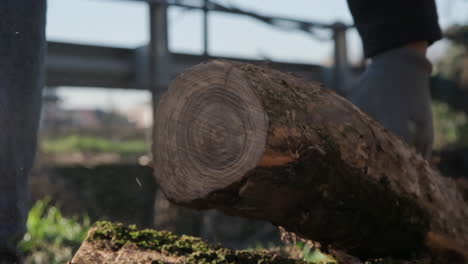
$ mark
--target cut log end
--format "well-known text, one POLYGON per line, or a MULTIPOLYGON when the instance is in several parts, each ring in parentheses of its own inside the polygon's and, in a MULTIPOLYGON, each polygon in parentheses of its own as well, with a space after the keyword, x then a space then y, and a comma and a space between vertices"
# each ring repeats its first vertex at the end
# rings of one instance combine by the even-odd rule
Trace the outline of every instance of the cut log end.
POLYGON ((184 78, 184 74, 180 75, 172 84, 167 95, 162 98, 156 112, 156 119, 158 123, 155 129, 153 148, 158 150, 153 153, 165 153, 155 156, 156 178, 168 197, 179 203, 205 197, 211 190, 225 187, 239 181, 241 177, 258 164, 264 151, 267 131, 267 120, 262 105, 241 72, 223 61, 216 61, 213 63, 199 65, 189 70, 190 79, 184 78))

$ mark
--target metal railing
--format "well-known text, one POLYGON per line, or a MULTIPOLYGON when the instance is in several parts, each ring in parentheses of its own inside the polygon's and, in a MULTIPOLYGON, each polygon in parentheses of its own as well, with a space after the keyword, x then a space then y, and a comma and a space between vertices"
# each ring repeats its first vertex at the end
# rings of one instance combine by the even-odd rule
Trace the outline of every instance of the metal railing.
MULTIPOLYGON (((250 17, 267 24, 288 30, 299 30, 315 37, 320 37, 314 33, 316 29, 331 30, 330 38, 334 40, 335 54, 335 63, 332 73, 332 82, 328 84, 340 90, 347 82, 349 71, 346 43, 346 32, 351 26, 339 23, 327 24, 282 17, 268 16, 219 4, 208 0, 201 0, 199 5, 189 3, 185 1, 167 0, 132 0, 147 2, 149 11, 150 40, 147 46, 134 49, 108 47, 50 42, 47 63, 47 86, 85 86, 111 88, 146 89, 153 92, 155 100, 164 92, 172 78, 178 73, 184 69, 201 62, 216 57, 211 57, 208 51, 208 14, 213 11, 250 17), (195 10, 200 10, 204 12, 203 36, 204 42, 204 51, 202 55, 175 54, 170 52, 168 48, 168 34, 167 9, 171 6, 195 10)), ((324 81, 323 68, 317 65, 271 62, 275 66, 287 71, 296 72, 319 81, 324 81)), ((238 60, 240 58, 226 58, 238 60)))

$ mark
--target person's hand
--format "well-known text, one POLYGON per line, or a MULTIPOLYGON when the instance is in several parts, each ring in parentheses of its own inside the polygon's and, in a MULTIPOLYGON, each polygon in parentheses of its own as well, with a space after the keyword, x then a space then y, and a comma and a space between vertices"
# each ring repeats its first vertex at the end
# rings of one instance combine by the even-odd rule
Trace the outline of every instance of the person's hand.
POLYGON ((385 127, 401 137, 408 143, 416 148, 426 159, 431 156, 433 137, 433 129, 429 83, 429 78, 432 68, 431 64, 424 55, 409 48, 401 48, 388 51, 373 58, 372 62, 354 87, 346 94, 347 98, 362 110, 378 121, 385 127))

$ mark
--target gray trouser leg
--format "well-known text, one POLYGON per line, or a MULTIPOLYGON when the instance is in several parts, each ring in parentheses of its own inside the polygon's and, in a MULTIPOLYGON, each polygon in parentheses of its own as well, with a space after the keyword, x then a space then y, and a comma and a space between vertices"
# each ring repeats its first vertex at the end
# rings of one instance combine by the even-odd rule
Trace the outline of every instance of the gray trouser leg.
POLYGON ((432 66, 425 56, 407 48, 390 50, 375 57, 355 87, 351 90, 347 96, 352 102, 379 122, 388 129, 398 135, 408 143, 416 148, 424 157, 429 158, 432 150, 433 132, 429 78, 432 66))
POLYGON ((36 147, 36 137, 40 112, 41 93, 44 82, 45 28, 46 0, 0 0, 0 7, 0 263, 3 256, 16 254, 17 243, 21 240, 25 230, 25 223, 27 215, 27 176, 32 166, 36 147))

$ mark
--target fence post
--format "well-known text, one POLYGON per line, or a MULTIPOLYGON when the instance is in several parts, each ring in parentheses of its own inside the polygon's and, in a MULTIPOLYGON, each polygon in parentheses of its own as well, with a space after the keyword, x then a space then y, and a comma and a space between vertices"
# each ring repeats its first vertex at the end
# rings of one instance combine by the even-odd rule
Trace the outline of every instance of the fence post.
POLYGON ((149 88, 153 95, 153 106, 155 106, 161 95, 168 88, 164 86, 169 82, 170 64, 170 59, 168 45, 168 35, 167 12, 167 5, 156 3, 149 3, 150 23, 150 35, 148 63, 149 71, 149 88))
POLYGON ((346 93, 348 88, 350 78, 349 77, 349 65, 347 51, 347 43, 346 34, 348 29, 346 25, 342 23, 335 23, 332 28, 333 32, 334 44, 334 57, 333 80, 333 85, 334 90, 338 91, 342 95, 346 93))

